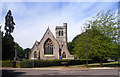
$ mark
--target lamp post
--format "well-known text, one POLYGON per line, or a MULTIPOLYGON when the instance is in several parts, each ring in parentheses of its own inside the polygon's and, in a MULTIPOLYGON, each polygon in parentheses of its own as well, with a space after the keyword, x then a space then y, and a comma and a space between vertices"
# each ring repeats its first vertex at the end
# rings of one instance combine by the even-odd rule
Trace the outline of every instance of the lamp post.
POLYGON ((89 25, 88 27, 84 27, 86 30, 85 34, 86 40, 86 66, 88 69, 88 56, 87 45, 87 28, 91 27, 89 25))
POLYGON ((86 32, 86 66, 88 69, 88 58, 87 47, 87 28, 85 34, 86 32))
MULTIPOLYGON (((117 55, 118 65, 118 69, 119 67, 120 65, 120 55, 119 57, 120 53, 119 51, 120 49, 120 18, 118 16, 118 41, 117 39, 118 43, 118 48, 117 55)), ((120 76, 120 70, 119 68, 118 70, 118 76, 120 76)), ((119 3, 120 5, 120 2, 119 3)), ((118 14, 119 14, 119 13, 118 12, 118 14)))
MULTIPOLYGON (((119 67, 120 65, 120 60, 119 62, 120 59, 119 54, 120 56, 120 51, 119 53, 120 47, 120 8, 118 8, 118 56, 117 54, 118 58, 117 56, 118 60, 118 69, 119 67)), ((120 70, 119 68, 118 70, 118 76, 120 76, 120 70)), ((118 7, 120 4, 120 0, 118 3, 118 7)))
MULTIPOLYGON (((120 65, 120 56, 119 58, 120 52, 119 53, 120 47, 120 35, 119 34, 120 30, 119 29, 118 36, 118 56, 117 54, 118 62, 118 69, 119 67, 120 65)), ((120 70, 119 68, 118 70, 118 76, 120 76, 120 70)))

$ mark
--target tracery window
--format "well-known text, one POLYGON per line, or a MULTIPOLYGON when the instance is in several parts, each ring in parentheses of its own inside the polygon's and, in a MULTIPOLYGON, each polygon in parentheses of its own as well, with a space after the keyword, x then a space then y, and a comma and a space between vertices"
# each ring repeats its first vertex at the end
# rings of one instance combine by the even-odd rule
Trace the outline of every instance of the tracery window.
POLYGON ((44 46, 44 54, 47 55, 53 55, 53 46, 54 48, 52 41, 48 38, 45 43, 44 46))

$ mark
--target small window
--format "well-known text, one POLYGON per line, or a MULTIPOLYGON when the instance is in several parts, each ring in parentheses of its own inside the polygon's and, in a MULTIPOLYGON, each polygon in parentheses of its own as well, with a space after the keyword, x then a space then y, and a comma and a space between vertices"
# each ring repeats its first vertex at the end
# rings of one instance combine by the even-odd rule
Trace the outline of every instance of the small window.
POLYGON ((61 31, 61 36, 63 36, 63 31, 61 31))
POLYGON ((63 52, 62 57, 62 58, 66 58, 66 56, 65 52, 63 52))
POLYGON ((35 50, 34 54, 34 58, 37 58, 37 52, 35 50))
POLYGON ((58 33, 60 37, 60 30, 58 33))

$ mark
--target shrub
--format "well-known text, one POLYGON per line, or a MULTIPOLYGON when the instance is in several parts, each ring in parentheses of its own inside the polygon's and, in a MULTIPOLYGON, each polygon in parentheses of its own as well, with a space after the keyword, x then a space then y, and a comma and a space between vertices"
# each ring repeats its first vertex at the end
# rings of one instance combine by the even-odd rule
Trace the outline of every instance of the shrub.
POLYGON ((33 60, 24 60, 20 62, 20 67, 23 68, 32 68, 33 66, 33 60))
POLYGON ((49 66, 57 66, 61 65, 61 62, 56 60, 39 60, 35 61, 38 65, 38 67, 42 66, 40 67, 44 66, 46 67, 49 66), (39 64, 40 64, 40 65, 39 66, 39 64))
POLYGON ((5 61, 2 61, 2 67, 13 67, 13 61, 9 60, 5 61))
POLYGON ((2 67, 2 61, 0 61, 0 67, 2 67))

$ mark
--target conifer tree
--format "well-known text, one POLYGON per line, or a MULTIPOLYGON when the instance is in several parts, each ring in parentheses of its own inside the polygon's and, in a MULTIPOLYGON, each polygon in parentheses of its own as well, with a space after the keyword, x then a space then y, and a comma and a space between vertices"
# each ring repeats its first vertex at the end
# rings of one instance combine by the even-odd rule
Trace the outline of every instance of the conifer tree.
POLYGON ((2 44, 2 59, 5 60, 13 60, 14 58, 14 43, 15 45, 14 39, 11 34, 13 32, 15 23, 14 23, 12 14, 10 10, 9 10, 6 16, 5 17, 5 28, 4 26, 5 32, 6 30, 4 37, 3 35, 2 44))

